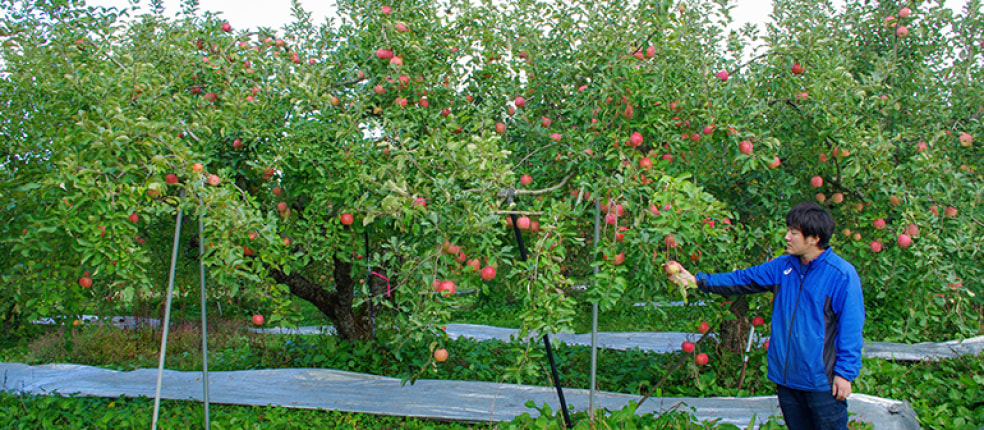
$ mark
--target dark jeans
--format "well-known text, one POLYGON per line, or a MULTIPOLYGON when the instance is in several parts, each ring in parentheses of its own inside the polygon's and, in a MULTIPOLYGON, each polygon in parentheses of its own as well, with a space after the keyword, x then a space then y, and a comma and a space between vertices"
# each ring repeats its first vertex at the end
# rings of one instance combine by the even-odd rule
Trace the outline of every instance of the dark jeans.
POLYGON ((813 429, 822 430, 832 429, 842 430, 847 428, 848 419, 847 402, 837 400, 830 391, 822 392, 808 392, 777 385, 777 393, 780 407, 787 426, 790 430, 804 430, 813 429))

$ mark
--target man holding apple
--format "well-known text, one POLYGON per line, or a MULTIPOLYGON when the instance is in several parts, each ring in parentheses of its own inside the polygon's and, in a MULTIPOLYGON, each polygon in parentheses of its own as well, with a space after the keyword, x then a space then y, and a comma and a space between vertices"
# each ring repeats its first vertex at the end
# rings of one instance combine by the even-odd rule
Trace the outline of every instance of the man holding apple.
POLYGON ((766 292, 774 293, 772 330, 768 355, 768 379, 777 384, 777 394, 786 424, 791 429, 846 429, 848 420, 846 400, 851 393, 852 382, 859 374, 861 366, 862 335, 865 313, 860 281, 854 266, 830 250, 829 241, 835 229, 834 220, 823 207, 813 202, 803 202, 791 209, 786 215, 787 231, 785 237, 787 254, 760 265, 729 273, 692 275, 676 262, 667 263, 667 272, 674 283, 696 284, 701 291, 725 295, 739 295, 766 292))

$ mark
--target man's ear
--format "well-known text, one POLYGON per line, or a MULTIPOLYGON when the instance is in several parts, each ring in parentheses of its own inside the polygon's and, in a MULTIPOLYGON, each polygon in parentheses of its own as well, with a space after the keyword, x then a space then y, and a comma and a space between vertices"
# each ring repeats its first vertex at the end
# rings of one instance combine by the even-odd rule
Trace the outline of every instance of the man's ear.
POLYGON ((807 244, 811 246, 818 246, 820 239, 818 236, 807 236, 806 239, 807 244))

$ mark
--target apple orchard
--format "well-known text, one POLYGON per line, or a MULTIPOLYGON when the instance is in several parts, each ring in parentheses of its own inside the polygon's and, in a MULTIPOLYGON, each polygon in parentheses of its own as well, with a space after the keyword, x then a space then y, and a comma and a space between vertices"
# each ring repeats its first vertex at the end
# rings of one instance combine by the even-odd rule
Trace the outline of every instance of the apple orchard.
MULTIPOLYGON (((783 252, 784 213, 798 201, 817 200, 829 208, 839 225, 831 246, 859 268, 868 307, 867 339, 903 341, 940 340, 981 334, 984 212, 982 201, 984 22, 977 7, 959 15, 928 2, 847 2, 846 13, 817 0, 777 1, 774 26, 728 30, 727 8, 710 1, 516 1, 504 5, 414 0, 391 3, 340 1, 338 18, 317 24, 295 3, 295 22, 280 30, 240 28, 186 1, 180 11, 121 19, 118 12, 63 3, 15 1, 1 22, 0 192, 5 222, 0 231, 0 323, 5 331, 22 329, 36 317, 127 311, 133 303, 160 298, 167 281, 177 211, 187 215, 179 246, 178 280, 197 289, 197 253, 203 252, 210 296, 248 297, 285 310, 292 296, 308 301, 329 317, 343 339, 360 340, 372 337, 371 315, 381 319, 377 329, 394 349, 406 341, 438 343, 451 306, 475 289, 476 300, 517 305, 524 330, 563 331, 586 303, 598 303, 603 315, 645 300, 725 301, 668 284, 662 265, 676 259, 691 271, 724 271, 764 262, 783 252), (196 223, 204 222, 204 249, 199 249, 196 223), (600 208, 600 241, 594 239, 596 208, 600 208)), ((720 307, 719 330, 737 343, 755 315, 769 315, 768 297, 748 297, 720 307)), ((283 321, 286 311, 266 315, 267 324, 283 321)))

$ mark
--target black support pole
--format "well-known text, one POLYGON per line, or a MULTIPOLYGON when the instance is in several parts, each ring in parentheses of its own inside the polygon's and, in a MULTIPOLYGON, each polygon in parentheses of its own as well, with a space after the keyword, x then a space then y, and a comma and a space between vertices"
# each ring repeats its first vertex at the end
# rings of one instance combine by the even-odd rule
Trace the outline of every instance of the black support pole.
POLYGON ((569 414, 558 373, 548 335, 544 333, 543 340, 550 365, 553 379, 556 387, 562 412, 566 427, 571 429, 572 425, 569 414))

